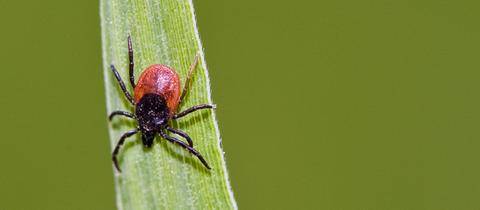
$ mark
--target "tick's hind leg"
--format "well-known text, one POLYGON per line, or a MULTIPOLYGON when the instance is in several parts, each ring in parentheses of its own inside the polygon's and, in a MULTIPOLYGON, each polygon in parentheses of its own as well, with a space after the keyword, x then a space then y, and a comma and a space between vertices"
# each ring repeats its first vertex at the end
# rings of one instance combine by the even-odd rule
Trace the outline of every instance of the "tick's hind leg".
POLYGON ((166 128, 166 129, 171 132, 183 137, 184 138, 186 139, 189 144, 190 147, 193 147, 193 142, 187 133, 183 132, 184 131, 179 130, 169 127, 166 128))
POLYGON ((131 39, 130 33, 128 36, 128 45, 129 63, 129 77, 130 83, 133 89, 135 89, 134 69, 134 62, 133 51, 131 39))
POLYGON ((127 132, 122 135, 115 148, 112 154, 112 159, 115 166, 118 171, 121 172, 119 165, 118 166, 117 155, 118 153, 120 148, 124 143, 125 139, 135 134, 140 130, 136 129, 127 132))
POLYGON ((181 93, 179 104, 181 104, 183 100, 183 99, 187 93, 188 92, 189 84, 197 65, 199 57, 200 54, 198 52, 194 59, 194 61, 191 65, 185 82, 183 89, 181 93))
POLYGON ((187 150, 198 158, 206 168, 211 169, 207 162, 206 161, 200 153, 192 147, 179 140, 174 137, 169 136, 167 135, 161 130, 159 133, 161 137, 173 143, 175 143, 179 145, 187 150))
POLYGON ((203 109, 211 109, 216 108, 215 105, 205 104, 201 104, 199 105, 198 105, 191 107, 186 110, 179 113, 174 116, 173 119, 177 119, 189 114, 195 111, 203 109))

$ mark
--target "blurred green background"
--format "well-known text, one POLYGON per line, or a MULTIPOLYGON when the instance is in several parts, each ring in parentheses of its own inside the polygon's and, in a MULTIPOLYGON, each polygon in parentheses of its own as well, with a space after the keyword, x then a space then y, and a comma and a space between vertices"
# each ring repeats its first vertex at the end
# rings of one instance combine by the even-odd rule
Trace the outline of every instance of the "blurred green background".
MULTIPOLYGON (((480 35, 478 1, 384 1, 380 0, 364 1, 253 1, 197 1, 195 5, 201 36, 206 52, 224 147, 236 199, 241 209, 480 209, 480 152, 480 96, 480 35)), ((0 58, 1 62, 0 147, 0 209, 115 209, 115 198, 106 119, 101 52, 99 10, 97 1, 12 1, 0 0, 0 58)))

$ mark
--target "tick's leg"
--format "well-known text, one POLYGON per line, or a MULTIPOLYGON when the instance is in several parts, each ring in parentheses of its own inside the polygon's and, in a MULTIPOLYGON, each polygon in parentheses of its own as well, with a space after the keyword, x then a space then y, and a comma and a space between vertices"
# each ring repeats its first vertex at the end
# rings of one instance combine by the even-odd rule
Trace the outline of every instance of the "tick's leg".
POLYGON ((110 113, 109 118, 110 122, 113 118, 113 117, 118 115, 123 116, 130 118, 135 119, 135 116, 131 113, 123 111, 112 111, 114 112, 110 113))
POLYGON ((198 105, 191 107, 186 110, 179 113, 174 116, 173 119, 177 119, 182 117, 188 114, 198 110, 205 109, 209 109, 216 108, 216 106, 215 105, 205 104, 201 104, 199 105, 198 105))
POLYGON ((166 135, 162 130, 158 133, 162 136, 161 137, 173 143, 175 143, 181 146, 197 157, 202 163, 206 168, 211 169, 206 161, 201 154, 192 147, 189 146, 183 142, 173 137, 166 135))
POLYGON ((124 83, 119 74, 114 65, 112 63, 111 67, 112 71, 120 86, 126 97, 132 105, 134 105, 134 101, 132 97, 128 91, 127 90, 124 83))
POLYGON ((126 138, 131 136, 137 133, 138 131, 138 129, 137 129, 126 132, 122 135, 115 148, 112 154, 112 159, 116 168, 119 172, 121 172, 120 168, 118 164, 117 157, 117 155, 121 146, 123 145, 126 138))
POLYGON ((128 36, 128 45, 129 63, 129 77, 130 83, 133 89, 135 89, 134 69, 134 64, 133 51, 131 39, 130 33, 128 36))
POLYGON ((191 139, 188 135, 188 134, 180 130, 175 129, 170 127, 167 127, 166 129, 171 132, 183 137, 184 138, 186 139, 189 144, 190 147, 193 147, 193 143, 191 139))
POLYGON ((180 104, 182 103, 183 99, 188 91, 189 84, 197 65, 199 57, 199 53, 198 52, 194 59, 194 61, 191 65, 185 82, 181 95, 179 103, 180 104))

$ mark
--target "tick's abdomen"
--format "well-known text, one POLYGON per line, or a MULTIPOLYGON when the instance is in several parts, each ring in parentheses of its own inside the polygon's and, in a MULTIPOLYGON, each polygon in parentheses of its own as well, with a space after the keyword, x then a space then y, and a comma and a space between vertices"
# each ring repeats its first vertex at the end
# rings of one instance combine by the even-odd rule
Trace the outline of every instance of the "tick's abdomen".
POLYGON ((170 117, 176 113, 180 97, 180 82, 178 74, 172 69, 164 65, 159 64, 155 64, 146 68, 140 76, 135 88, 134 95, 134 100, 136 104, 141 100, 143 96, 150 93, 159 95, 163 97, 167 105, 169 112, 170 117))

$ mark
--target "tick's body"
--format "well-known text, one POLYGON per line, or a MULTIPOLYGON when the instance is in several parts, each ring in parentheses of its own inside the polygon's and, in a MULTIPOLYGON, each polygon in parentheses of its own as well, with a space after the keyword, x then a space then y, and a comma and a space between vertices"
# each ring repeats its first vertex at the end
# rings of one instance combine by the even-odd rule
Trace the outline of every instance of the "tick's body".
POLYGON ((129 35, 128 42, 130 66, 129 71, 131 84, 134 89, 134 95, 133 99, 127 90, 117 71, 112 64, 112 70, 126 97, 135 108, 135 114, 122 111, 113 111, 109 117, 110 121, 115 115, 120 115, 135 119, 138 121, 138 127, 134 130, 126 132, 120 139, 112 154, 112 158, 116 168, 120 171, 117 160, 117 155, 126 138, 138 132, 142 132, 142 142, 145 147, 152 147, 154 138, 157 134, 170 142, 178 144, 199 158, 199 159, 209 170, 210 168, 200 153, 193 148, 193 143, 190 137, 184 132, 170 127, 169 122, 174 119, 177 119, 197 110, 209 108, 213 108, 213 105, 203 104, 192 107, 178 114, 177 109, 186 93, 189 81, 196 66, 197 56, 191 67, 182 92, 180 92, 180 80, 178 75, 172 68, 159 64, 155 64, 148 67, 143 71, 137 83, 134 82, 133 70, 134 66, 133 57, 133 52, 130 37, 129 35), (186 139, 188 144, 166 134, 165 130, 176 134, 186 139))
POLYGON ((164 65, 159 64, 155 64, 146 68, 141 75, 136 85, 134 93, 134 100, 137 104, 145 94, 151 93, 163 96, 167 102, 167 106, 169 110, 169 117, 173 116, 177 109, 180 101, 180 80, 178 75, 175 71, 168 67, 164 65))

